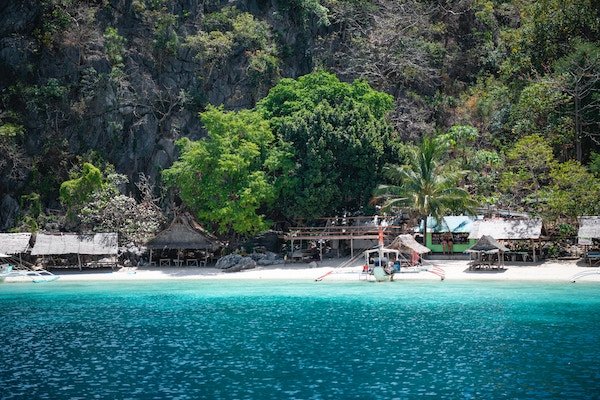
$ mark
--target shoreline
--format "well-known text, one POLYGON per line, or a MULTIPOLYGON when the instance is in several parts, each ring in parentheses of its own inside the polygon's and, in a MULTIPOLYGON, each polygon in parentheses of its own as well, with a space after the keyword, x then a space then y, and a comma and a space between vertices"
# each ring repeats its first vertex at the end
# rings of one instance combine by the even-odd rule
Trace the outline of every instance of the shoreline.
MULTIPOLYGON (((264 266, 244 271, 228 273, 210 266, 206 267, 166 267, 162 268, 134 267, 122 267, 118 270, 91 270, 87 271, 69 270, 54 271, 53 273, 60 277, 59 281, 75 282, 88 281, 111 281, 188 280, 245 280, 304 281, 317 279, 323 277, 322 281, 359 281, 362 264, 347 267, 335 268, 345 260, 341 259, 332 259, 317 263, 317 267, 311 268, 309 264, 293 263, 264 266)), ((548 261, 540 263, 506 263, 506 270, 472 271, 468 270, 468 260, 432 260, 425 263, 435 265, 445 270, 445 281, 502 281, 553 282, 571 282, 570 277, 581 272, 598 272, 598 274, 583 277, 577 282, 600 282, 600 268, 586 266, 577 260, 559 261, 548 261)), ((425 271, 417 273, 399 273, 394 276, 394 281, 409 280, 440 280, 440 277, 425 271)), ((31 281, 20 277, 5 279, 6 283, 31 281)))

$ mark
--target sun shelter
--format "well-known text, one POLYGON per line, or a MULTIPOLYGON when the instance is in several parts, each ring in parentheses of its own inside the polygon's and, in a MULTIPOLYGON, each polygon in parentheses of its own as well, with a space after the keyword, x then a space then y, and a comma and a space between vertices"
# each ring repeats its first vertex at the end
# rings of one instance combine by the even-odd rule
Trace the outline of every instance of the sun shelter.
POLYGON ((21 265, 22 263, 22 255, 28 252, 30 249, 31 233, 0 233, 0 252, 7 256, 2 258, 18 258, 21 265))
POLYGON ((419 261, 423 254, 425 254, 432 251, 430 249, 417 242, 412 235, 406 234, 398 235, 389 246, 390 248, 398 250, 403 253, 410 254, 410 261, 411 265, 416 265, 419 261))
POLYGON ((200 262, 206 264, 208 252, 213 252, 222 246, 220 242, 212 235, 203 229, 190 215, 186 213, 175 217, 169 227, 159 233, 145 245, 150 251, 150 263, 153 264, 152 260, 154 251, 160 253, 159 262, 159 266, 169 266, 173 265, 180 266, 184 264, 190 266, 198 266, 200 262), (204 254, 204 260, 200 261, 194 254, 197 250, 204 254), (184 251, 192 251, 192 257, 185 256, 184 251), (176 250, 176 257, 166 256, 176 250), (182 254, 184 254, 184 259, 180 259, 182 254))
POLYGON ((579 218, 578 240, 578 244, 584 246, 592 246, 594 239, 600 239, 600 216, 583 216, 579 218))
MULTIPOLYGON (((508 241, 516 243, 520 248, 519 242, 532 251, 531 255, 534 262, 538 259, 537 249, 541 250, 540 241, 542 233, 543 224, 541 219, 503 219, 496 218, 474 221, 469 238, 470 239, 479 239, 485 236, 490 236, 499 241, 508 241)), ((522 256, 524 262, 530 251, 517 251, 517 249, 512 249, 509 254, 516 260, 516 256, 522 256)))
POLYGON ((504 253, 510 250, 509 249, 492 237, 487 235, 484 235, 472 246, 465 251, 468 253, 477 255, 476 256, 475 260, 471 260, 470 264, 470 268, 492 267, 503 268, 504 262, 504 253))
POLYGON ((579 245, 584 247, 585 251, 585 261, 589 263, 590 266, 595 266, 600 265, 600 252, 597 251, 598 241, 600 238, 600 216, 584 216, 579 218, 578 243, 579 245), (597 248, 592 251, 589 250, 595 247, 597 248))
MULTIPOLYGON (((96 267, 101 266, 116 266, 116 257, 118 253, 118 233, 112 233, 80 234, 70 233, 62 233, 58 234, 37 234, 34 247, 31 252, 32 255, 45 257, 48 256, 52 259, 58 256, 64 256, 77 255, 77 265, 81 270, 82 264, 82 255, 86 259, 90 259, 86 266, 96 267)), ((62 266, 69 266, 68 259, 63 259, 62 266)))

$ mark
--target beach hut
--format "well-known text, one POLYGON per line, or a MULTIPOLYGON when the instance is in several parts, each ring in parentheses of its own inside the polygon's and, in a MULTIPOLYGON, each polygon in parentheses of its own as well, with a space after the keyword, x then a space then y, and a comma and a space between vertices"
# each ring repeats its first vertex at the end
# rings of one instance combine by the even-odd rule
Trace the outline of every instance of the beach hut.
POLYGON ((410 255, 410 262, 412 266, 418 264, 422 255, 432 251, 430 249, 417 242, 412 235, 407 234, 403 234, 396 237, 388 247, 394 249, 398 250, 403 253, 410 255))
POLYGON ((492 237, 487 235, 484 235, 472 246, 465 252, 475 255, 475 259, 470 261, 470 269, 477 268, 503 268, 504 262, 504 253, 510 250, 492 237))
POLYGON ((22 259, 22 255, 26 253, 30 250, 31 234, 29 233, 0 233, 0 253, 3 253, 6 257, 4 258, 12 258, 16 260, 18 257, 19 265, 23 263, 22 259))
POLYGON ((595 266, 600 265, 600 253, 597 249, 598 240, 600 239, 600 216, 583 216, 579 218, 578 240, 578 244, 584 247, 585 251, 585 259, 589 264, 591 266, 595 266), (597 250, 590 250, 595 246, 597 250))
POLYGON ((475 221, 472 226, 469 238, 478 240, 484 236, 489 236, 500 241, 511 241, 516 247, 507 252, 514 262, 520 256, 524 262, 530 255, 534 262, 538 260, 541 249, 540 242, 543 226, 542 219, 506 219, 494 218, 475 221))
POLYGON ((41 256, 46 264, 46 257, 53 262, 55 267, 68 267, 75 266, 72 257, 76 256, 79 269, 83 266, 94 267, 99 267, 106 266, 115 267, 117 263, 118 245, 118 233, 112 233, 80 234, 72 233, 44 234, 40 233, 36 235, 34 247, 31 251, 32 256, 41 256))
POLYGON ((208 254, 222 247, 221 243, 212 235, 203 229, 189 214, 185 213, 175 217, 169 226, 164 230, 158 233, 153 239, 149 240, 146 246, 150 251, 149 262, 154 266, 153 253, 158 253, 159 266, 169 266, 173 265, 178 266, 184 265, 191 266, 198 266, 207 262, 208 254), (196 252, 203 253, 203 259, 197 258, 196 252), (185 251, 191 251, 192 258, 185 254, 185 251))
MULTIPOLYGON (((454 252, 462 253, 477 241, 469 239, 469 235, 471 231, 473 223, 476 221, 476 217, 470 216, 462 216, 445 216, 439 221, 433 217, 428 217, 427 222, 427 234, 425 240, 425 246, 435 253, 440 253, 444 252, 443 245, 443 240, 451 235, 453 245, 451 250, 454 252)), ((422 222, 417 231, 421 233, 424 231, 422 222)))
POLYGON ((578 244, 584 246, 592 246, 594 239, 600 239, 600 216, 583 216, 579 218, 578 240, 578 244))

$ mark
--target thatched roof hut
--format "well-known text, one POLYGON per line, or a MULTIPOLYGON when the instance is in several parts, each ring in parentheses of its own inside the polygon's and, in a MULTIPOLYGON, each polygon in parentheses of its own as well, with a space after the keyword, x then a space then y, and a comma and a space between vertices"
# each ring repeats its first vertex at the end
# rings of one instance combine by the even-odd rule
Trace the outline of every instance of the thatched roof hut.
POLYGON ((478 220, 473 223, 471 231, 469 235, 469 239, 479 239, 483 236, 490 236, 498 240, 519 240, 540 239, 542 231, 542 219, 523 219, 517 220, 495 219, 478 220))
POLYGON ((472 246, 465 252, 472 253, 479 253, 492 254, 496 253, 509 251, 509 249, 507 248, 491 236, 484 235, 472 246))
POLYGON ((159 233, 145 245, 150 249, 204 250, 215 250, 222 246, 217 239, 206 231, 188 214, 183 214, 175 217, 169 227, 159 233))
POLYGON ((26 253, 30 248, 31 233, 0 233, 0 253, 3 253, 7 255, 13 255, 26 253))
POLYGON ((600 216, 584 216, 579 218, 578 244, 583 245, 592 245, 592 239, 600 239, 600 216))
POLYGON ((61 233, 59 234, 37 234, 35 244, 31 252, 32 255, 63 255, 67 254, 90 255, 118 255, 118 233, 112 233, 81 234, 67 233, 61 233))
POLYGON ((397 250, 411 252, 415 252, 419 254, 423 254, 427 253, 431 251, 430 249, 417 242, 414 237, 408 234, 404 234, 396 237, 392 243, 387 247, 397 250))

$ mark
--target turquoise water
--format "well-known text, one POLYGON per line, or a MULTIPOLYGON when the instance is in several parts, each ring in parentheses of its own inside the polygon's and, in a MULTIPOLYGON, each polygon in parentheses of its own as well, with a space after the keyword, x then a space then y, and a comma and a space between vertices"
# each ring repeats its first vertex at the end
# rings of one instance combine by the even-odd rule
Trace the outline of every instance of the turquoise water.
POLYGON ((0 284, 0 331, 4 342, 0 354, 0 399, 293 399, 329 399, 458 398, 469 399, 526 398, 579 399, 600 398, 600 284, 453 283, 449 282, 339 283, 226 282, 70 283, 60 281, 47 284, 0 284))

